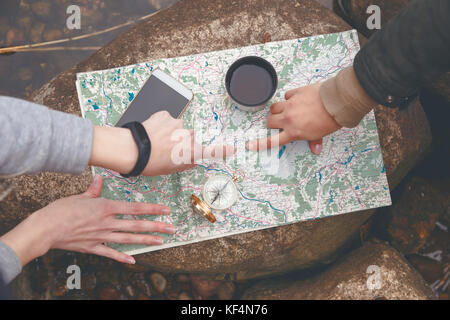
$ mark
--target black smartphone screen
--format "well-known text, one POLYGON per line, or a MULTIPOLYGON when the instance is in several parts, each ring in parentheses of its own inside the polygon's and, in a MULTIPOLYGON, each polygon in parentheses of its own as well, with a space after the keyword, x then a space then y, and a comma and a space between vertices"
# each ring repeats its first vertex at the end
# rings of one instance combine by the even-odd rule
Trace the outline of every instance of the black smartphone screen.
POLYGON ((173 118, 178 118, 189 101, 188 99, 179 93, 155 76, 151 75, 149 78, 117 123, 115 127, 119 127, 126 123, 135 121, 142 122, 148 119, 154 113, 164 110, 168 111, 173 118))

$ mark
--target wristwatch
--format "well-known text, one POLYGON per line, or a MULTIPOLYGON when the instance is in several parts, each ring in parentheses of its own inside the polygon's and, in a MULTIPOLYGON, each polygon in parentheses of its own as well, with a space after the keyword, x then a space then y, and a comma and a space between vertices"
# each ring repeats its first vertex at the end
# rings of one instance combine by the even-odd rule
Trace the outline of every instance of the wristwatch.
POLYGON ((135 167, 129 173, 125 174, 121 173, 121 176, 126 177, 124 178, 139 176, 143 171, 148 163, 150 157, 151 149, 151 143, 146 131, 142 124, 136 121, 134 122, 128 122, 121 127, 130 129, 130 130, 138 148, 138 158, 135 167))

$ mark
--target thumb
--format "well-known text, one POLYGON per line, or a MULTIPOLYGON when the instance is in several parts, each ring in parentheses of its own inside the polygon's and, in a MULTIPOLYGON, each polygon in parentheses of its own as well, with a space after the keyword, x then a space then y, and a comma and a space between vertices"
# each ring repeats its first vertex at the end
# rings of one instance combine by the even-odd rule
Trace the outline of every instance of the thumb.
POLYGON ((82 195, 89 198, 96 198, 100 196, 102 189, 102 177, 97 175, 95 175, 91 184, 89 187, 82 195))
POLYGON ((321 153, 322 149, 322 139, 318 139, 320 140, 310 141, 309 142, 309 146, 313 154, 318 155, 321 153))

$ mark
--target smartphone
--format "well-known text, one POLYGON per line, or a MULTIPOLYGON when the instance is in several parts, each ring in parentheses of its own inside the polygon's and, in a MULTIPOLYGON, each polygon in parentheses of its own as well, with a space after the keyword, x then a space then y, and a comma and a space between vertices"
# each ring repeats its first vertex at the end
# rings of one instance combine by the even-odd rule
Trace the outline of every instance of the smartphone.
POLYGON ((176 80, 164 72, 157 68, 151 75, 142 88, 133 100, 115 126, 119 127, 126 123, 135 121, 142 122, 149 118, 152 115, 157 112, 164 110, 168 111, 172 117, 177 118, 181 116, 193 97, 193 92, 176 80))

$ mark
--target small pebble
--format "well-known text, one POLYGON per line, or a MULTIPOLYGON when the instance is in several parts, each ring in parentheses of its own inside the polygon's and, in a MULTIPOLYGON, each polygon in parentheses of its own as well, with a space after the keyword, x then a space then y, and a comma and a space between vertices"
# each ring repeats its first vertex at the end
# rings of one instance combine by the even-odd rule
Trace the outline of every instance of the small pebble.
POLYGON ((107 285, 100 289, 100 290, 98 295, 100 300, 120 300, 121 298, 121 296, 118 290, 112 286, 111 285, 107 285))
POLYGON ((55 287, 52 291, 52 295, 56 297, 61 297, 65 295, 68 291, 66 284, 62 284, 55 287))
POLYGON ((6 44, 7 46, 18 45, 22 44, 25 38, 24 34, 21 30, 15 29, 13 28, 8 31, 6 37, 6 44))
POLYGON ((204 298, 208 298, 215 294, 217 290, 217 289, 221 283, 221 281, 220 281, 205 279, 195 275, 191 275, 190 277, 193 286, 201 297, 204 298))
POLYGON ((181 292, 178 297, 178 300, 192 300, 192 297, 186 292, 181 292))
POLYGON ((230 282, 228 281, 223 283, 218 287, 217 292, 217 296, 219 300, 231 300, 234 294, 235 290, 235 286, 233 282, 230 282))
POLYGON ((34 14, 43 19, 48 18, 51 12, 51 4, 48 2, 43 1, 39 1, 31 4, 31 7, 34 14))
POLYGON ((49 31, 45 33, 44 34, 44 40, 47 41, 52 41, 61 39, 63 35, 62 32, 56 29, 54 29, 49 31))
POLYGON ((163 275, 161 273, 155 272, 150 275, 150 279, 152 284, 159 293, 163 293, 165 290, 167 286, 167 281, 163 275))
POLYGON ((176 277, 177 282, 182 283, 186 283, 190 281, 190 279, 188 275, 184 274, 181 274, 177 275, 177 279, 176 277))
POLYGON ((131 298, 134 298, 135 296, 135 291, 131 285, 127 285, 125 288, 125 290, 126 294, 131 298))

